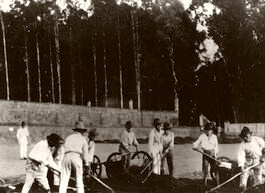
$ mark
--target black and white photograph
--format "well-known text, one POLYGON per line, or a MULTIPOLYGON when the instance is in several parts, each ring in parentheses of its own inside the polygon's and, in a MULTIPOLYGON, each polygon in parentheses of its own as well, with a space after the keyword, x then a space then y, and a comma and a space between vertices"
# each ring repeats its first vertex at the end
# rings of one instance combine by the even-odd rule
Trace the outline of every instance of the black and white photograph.
POLYGON ((265 193, 265 0, 0 0, 0 193, 176 193, 265 193))

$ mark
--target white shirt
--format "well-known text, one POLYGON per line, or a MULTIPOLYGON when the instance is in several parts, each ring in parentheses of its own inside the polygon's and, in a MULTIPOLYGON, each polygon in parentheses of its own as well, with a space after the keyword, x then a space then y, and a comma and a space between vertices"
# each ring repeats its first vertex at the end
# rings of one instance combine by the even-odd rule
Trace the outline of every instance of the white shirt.
POLYGON ((238 152, 238 166, 241 167, 249 163, 247 163, 248 161, 251 165, 251 162, 255 160, 259 162, 259 158, 262 154, 262 150, 265 146, 264 140, 262 138, 254 136, 252 136, 250 142, 246 142, 244 141, 240 144, 238 152))
POLYGON ((138 145, 138 144, 137 140, 133 131, 127 132, 129 131, 125 130, 121 132, 120 135, 120 141, 124 147, 126 147, 128 150, 129 146, 134 145, 138 145))
POLYGON ((53 159, 52 153, 47 141, 48 140, 43 140, 39 142, 33 147, 33 148, 29 154, 29 158, 30 158, 40 163, 40 164, 47 165, 57 170, 59 170, 58 166, 55 163, 53 159))
POLYGON ((218 147, 218 141, 216 135, 212 134, 211 136, 207 136, 204 132, 193 144, 193 148, 198 148, 199 144, 200 145, 202 149, 207 150, 214 150, 214 153, 217 154, 219 150, 218 147))
POLYGON ((164 132, 162 136, 162 141, 163 147, 164 149, 169 148, 173 149, 174 147, 174 133, 172 132, 168 132, 168 134, 167 136, 164 132))
POLYGON ((27 137, 29 136, 29 132, 27 127, 22 128, 21 126, 20 126, 17 131, 17 132, 16 136, 19 142, 22 141, 27 141, 27 137))
POLYGON ((162 151, 163 147, 162 142, 162 134, 163 134, 161 130, 159 131, 158 131, 155 129, 154 129, 150 132, 149 136, 149 140, 148 144, 149 150, 151 153, 155 153, 161 151, 162 151))
POLYGON ((88 144, 88 162, 92 163, 93 161, 94 154, 95 150, 95 142, 93 141, 89 141, 88 144))
POLYGON ((64 148, 65 146, 65 153, 70 152, 75 152, 81 154, 85 162, 85 165, 88 165, 88 144, 85 137, 83 136, 79 133, 74 133, 66 138, 65 141, 64 148))

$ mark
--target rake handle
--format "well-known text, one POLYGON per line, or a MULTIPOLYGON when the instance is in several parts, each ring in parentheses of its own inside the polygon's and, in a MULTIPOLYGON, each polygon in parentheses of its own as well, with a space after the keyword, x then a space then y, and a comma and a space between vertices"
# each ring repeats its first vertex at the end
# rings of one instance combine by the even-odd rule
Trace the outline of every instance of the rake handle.
POLYGON ((259 165, 261 163, 259 162, 247 168, 243 171, 235 175, 226 181, 219 185, 213 188, 208 191, 205 192, 207 193, 211 192, 221 187, 234 179, 239 176, 243 173, 259 165))

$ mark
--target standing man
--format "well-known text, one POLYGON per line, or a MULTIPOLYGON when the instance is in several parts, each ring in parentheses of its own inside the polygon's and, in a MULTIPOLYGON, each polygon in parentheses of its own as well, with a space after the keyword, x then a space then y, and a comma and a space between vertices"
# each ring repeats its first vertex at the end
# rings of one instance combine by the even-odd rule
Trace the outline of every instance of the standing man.
POLYGON ((170 131, 171 129, 171 127, 169 123, 165 122, 163 126, 163 128, 164 132, 162 136, 163 154, 164 155, 161 161, 161 174, 164 175, 166 166, 166 162, 167 160, 168 169, 170 177, 171 176, 173 176, 173 157, 174 139, 174 133, 170 131))
POLYGON ((65 155, 62 162, 62 166, 60 180, 59 193, 66 193, 67 191, 68 184, 71 173, 71 171, 74 171, 74 173, 76 180, 76 189, 77 193, 84 193, 83 174, 83 162, 84 160, 85 167, 85 171, 86 173, 90 173, 89 161, 88 148, 88 144, 85 136, 83 136, 87 129, 85 129, 84 123, 81 121, 77 121, 75 124, 75 128, 74 129, 73 128, 74 134, 68 136, 65 140, 64 149, 65 147, 65 155))
POLYGON ((161 123, 159 118, 155 118, 153 123, 155 128, 150 132, 149 137, 148 147, 152 158, 153 158, 153 168, 154 168, 153 172, 156 174, 160 175, 161 169, 161 158, 163 147, 162 142, 162 138, 161 123))
MULTIPOLYGON (((209 155, 210 157, 217 158, 217 154, 219 149, 218 146, 218 141, 216 135, 213 134, 213 130, 215 129, 215 124, 211 122, 205 124, 204 129, 205 133, 201 134, 199 138, 193 143, 193 147, 191 147, 195 150, 198 150, 199 145, 204 153, 209 155)), ((212 159, 204 155, 203 156, 202 160, 203 164, 202 167, 203 173, 203 177, 204 185, 207 186, 207 179, 209 167, 210 164, 210 169, 211 173, 216 176, 214 176, 217 184, 219 184, 219 178, 218 171, 216 167, 216 162, 212 159)))
POLYGON ((23 122, 22 120, 21 124, 22 125, 18 128, 16 136, 17 138, 20 150, 20 158, 21 160, 24 159, 26 160, 27 158, 27 147, 29 140, 29 132, 27 127, 24 120, 23 122))
POLYGON ((55 163, 53 159, 52 153, 60 144, 60 142, 61 138, 56 134, 52 133, 52 134, 46 137, 46 140, 43 140, 37 143, 33 148, 29 154, 26 164, 26 178, 21 193, 28 193, 34 181, 35 180, 36 180, 44 191, 48 193, 50 192, 50 188, 47 177, 47 167, 48 167, 55 170, 55 171, 59 171, 60 169, 55 163), (45 173, 46 171, 46 175, 41 175, 45 173))
POLYGON ((90 168, 91 168, 91 163, 93 163, 93 159, 96 145, 94 141, 96 136, 98 135, 98 134, 95 128, 94 128, 90 130, 88 134, 88 140, 89 138, 88 145, 88 160, 90 168))
MULTIPOLYGON (((243 171, 247 168, 251 166, 260 162, 262 157, 262 151, 265 146, 264 140, 260 137, 252 136, 252 133, 248 127, 244 126, 239 136, 243 140, 240 145, 239 147, 238 154, 238 165, 241 169, 241 171, 243 171)), ((254 184, 257 184, 262 183, 262 164, 259 164, 259 165, 253 168, 254 174, 254 184)), ((240 180, 240 187, 243 191, 246 190, 248 178, 251 172, 252 171, 248 170, 241 175, 240 180)))
POLYGON ((137 152, 138 150, 138 145, 139 145, 134 133, 131 128, 132 128, 132 124, 131 121, 127 121, 125 125, 125 127, 126 129, 120 133, 120 143, 118 151, 119 151, 122 156, 122 160, 124 161, 124 168, 127 169, 129 168, 130 162, 130 146, 135 146, 137 152))

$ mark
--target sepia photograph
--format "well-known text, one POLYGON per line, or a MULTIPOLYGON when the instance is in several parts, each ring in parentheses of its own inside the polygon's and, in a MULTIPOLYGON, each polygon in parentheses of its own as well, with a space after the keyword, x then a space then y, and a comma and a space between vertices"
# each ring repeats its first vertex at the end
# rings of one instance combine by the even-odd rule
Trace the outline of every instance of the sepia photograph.
POLYGON ((265 10, 265 0, 0 0, 0 193, 185 193, 265 193, 265 10))

